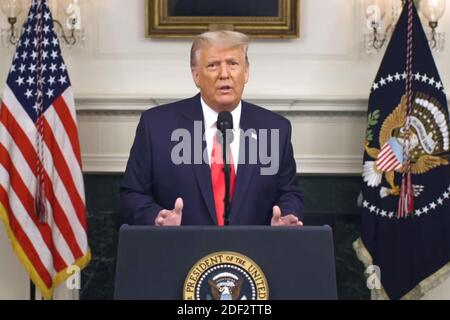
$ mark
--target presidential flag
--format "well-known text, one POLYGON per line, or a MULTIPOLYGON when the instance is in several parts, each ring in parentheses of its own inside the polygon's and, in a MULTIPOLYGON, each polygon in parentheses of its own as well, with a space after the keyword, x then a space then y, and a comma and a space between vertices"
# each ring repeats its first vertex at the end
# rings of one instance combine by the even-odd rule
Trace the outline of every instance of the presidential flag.
POLYGON ((407 0, 371 89, 368 108, 368 120, 363 167, 363 196, 361 237, 353 244, 358 256, 367 266, 378 266, 369 270, 379 270, 369 276, 376 276, 381 282, 381 286, 374 292, 383 298, 400 299, 417 299, 423 296, 426 292, 446 279, 450 270, 450 196, 449 117, 446 95, 425 34, 413 2, 407 0))
POLYGON ((71 275, 73 271, 68 272, 68 267, 77 266, 81 268, 87 265, 90 259, 90 252, 88 247, 84 189, 73 93, 65 64, 62 58, 58 40, 54 30, 52 17, 47 1, 41 0, 33 0, 15 52, 3 94, 0 115, 0 215, 5 224, 13 249, 29 274, 32 280, 45 298, 51 298, 55 287, 71 275))

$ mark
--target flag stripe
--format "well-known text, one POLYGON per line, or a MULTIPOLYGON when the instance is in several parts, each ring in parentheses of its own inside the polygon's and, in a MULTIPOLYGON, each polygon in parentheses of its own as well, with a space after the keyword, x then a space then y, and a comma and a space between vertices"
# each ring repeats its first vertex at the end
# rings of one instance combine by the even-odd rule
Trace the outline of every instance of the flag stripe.
POLYGON ((10 112, 14 117, 14 118, 20 122, 20 126, 27 135, 31 141, 35 141, 36 130, 36 126, 28 114, 23 108, 20 103, 16 98, 11 90, 8 85, 6 85, 2 99, 4 105, 8 106, 10 112))
POLYGON ((7 175, 9 174, 9 183, 14 191, 15 195, 20 202, 20 207, 17 207, 17 212, 13 206, 11 213, 17 216, 19 221, 26 225, 29 229, 33 226, 34 232, 36 232, 36 238, 39 234, 42 242, 37 251, 44 252, 46 256, 52 254, 54 257, 55 266, 47 266, 58 270, 66 267, 66 264, 63 260, 53 244, 53 240, 51 236, 51 230, 47 224, 41 224, 38 220, 34 207, 34 201, 33 197, 23 181, 15 166, 11 161, 11 159, 7 151, 1 143, 0 146, 0 159, 1 163, 4 168, 2 171, 7 170, 1 174, 7 175), (26 214, 19 215, 25 212, 26 214))
POLYGON ((391 170, 394 166, 395 168, 395 165, 396 159, 394 155, 392 155, 392 156, 384 161, 383 166, 383 167, 389 169, 387 170, 391 170))
POLYGON ((51 129, 48 123, 44 117, 44 140, 53 157, 53 163, 66 188, 78 218, 85 231, 86 229, 85 208, 83 200, 79 194, 72 177, 70 170, 58 145, 51 129))
POLYGON ((386 161, 390 161, 395 155, 394 154, 390 152, 390 149, 388 152, 379 158, 378 163, 379 161, 381 165, 382 164, 386 162, 386 161))
POLYGON ((391 154, 387 155, 385 157, 381 158, 377 161, 377 164, 381 167, 385 166, 388 163, 395 159, 395 155, 391 154))
MULTIPOLYGON (((78 223, 72 222, 75 220, 79 220, 78 217, 74 219, 69 217, 69 219, 66 218, 64 212, 61 210, 54 210, 54 219, 61 231, 62 231, 73 256, 78 257, 82 251, 80 248, 86 248, 87 244, 86 237, 82 237, 83 233, 80 234, 79 229, 83 230, 86 228, 81 224, 81 228, 77 228, 78 223), (78 241, 74 242, 75 237, 72 228, 77 230, 76 235, 78 235, 78 241)), ((35 170, 35 166, 37 159, 37 155, 32 149, 32 145, 19 125, 13 116, 9 117, 7 122, 9 126, 6 128, 11 132, 16 132, 18 145, 19 149, 24 153, 28 154, 27 158, 29 166, 35 170), (9 127, 13 127, 12 131, 9 127)), ((50 190, 51 184, 48 174, 53 171, 52 161, 47 168, 45 180, 46 182, 46 193, 50 192, 47 196, 52 199, 51 203, 58 204, 58 208, 61 208, 59 202, 55 202, 56 198, 52 187, 50 190)), ((58 183, 56 186, 60 198, 68 201, 63 203, 70 203, 66 190, 63 191, 63 183, 58 183)), ((2 114, 2 118, 9 115, 8 109, 5 105, 2 114)), ((51 156, 50 152, 47 152, 46 162, 51 161, 51 156)), ((65 210, 70 211, 69 206, 65 210)))
MULTIPOLYGON (((48 244, 51 240, 50 234, 47 230, 43 230, 37 226, 39 225, 24 205, 24 189, 17 185, 20 184, 19 179, 14 175, 10 177, 7 170, 11 170, 11 166, 7 166, 6 168, 3 162, 0 168, 1 184, 9 193, 9 199, 4 204, 5 207, 9 207, 9 211, 10 217, 14 216, 18 223, 17 226, 20 226, 24 232, 32 241, 34 248, 39 254, 43 263, 50 274, 54 274, 54 268, 50 250, 53 246, 48 244)), ((0 145, 0 152, 3 149, 0 145)), ((3 152, 1 155, 3 161, 3 152)))
MULTIPOLYGON (((0 143, 8 149, 12 164, 13 162, 16 170, 29 190, 35 190, 36 184, 36 180, 29 167, 28 164, 7 130, 2 123, 0 126, 0 143)), ((64 262, 55 267, 58 271, 67 266, 69 261, 73 261, 74 258, 67 244, 63 239, 60 230, 60 225, 57 221, 55 227, 50 229, 52 236, 53 243, 56 247, 64 262)), ((46 206, 49 211, 49 225, 53 225, 53 211, 50 205, 46 206)), ((49 227, 46 225, 42 225, 42 228, 49 227)))
MULTIPOLYGON (((12 212, 8 197, 13 197, 13 191, 6 191, 4 186, 8 185, 1 180, 0 187, 0 200, 7 211, 9 220, 10 226, 14 233, 16 238, 20 244, 28 258, 32 262, 33 266, 40 277, 48 288, 50 288, 52 283, 52 275, 48 271, 41 260, 42 255, 38 253, 35 249, 36 242, 32 238, 30 239, 24 231, 24 230, 18 222, 15 215, 12 212)), ((2 174, 1 176, 2 180, 6 177, 2 174)), ((0 171, 4 170, 1 166, 0 171)))
POLYGON ((34 175, 36 174, 35 170, 36 160, 36 156, 34 147, 31 142, 36 140, 30 140, 22 128, 16 121, 14 115, 11 114, 7 106, 4 103, 2 106, 2 111, 0 116, 0 120, 9 132, 9 134, 13 137, 15 141, 29 165, 34 175))
POLYGON ((379 155, 377 156, 381 158, 382 157, 390 150, 390 148, 389 144, 385 144, 381 150, 379 155))
POLYGON ((394 157, 395 158, 391 160, 388 164, 388 170, 392 170, 397 167, 398 163, 399 163, 397 159, 394 157))
POLYGON ((390 149, 389 147, 387 148, 383 148, 379 155, 378 156, 379 159, 382 159, 386 157, 391 155, 393 153, 390 153, 390 149))
MULTIPOLYGON (((16 135, 15 139, 20 149, 28 161, 29 166, 34 169, 33 173, 35 176, 35 166, 37 159, 36 153, 32 151, 34 149, 28 138, 20 126, 15 120, 15 117, 8 112, 8 108, 4 105, 4 110, 1 115, 1 117, 7 119, 2 123, 8 123, 7 127, 12 135, 14 131, 16 135)), ((64 163, 63 156, 59 148, 56 148, 56 143, 48 125, 47 125, 45 130, 49 137, 45 140, 52 142, 46 143, 54 146, 55 152, 59 152, 54 157, 59 160, 55 167, 58 168, 62 167, 61 171, 67 175, 70 179, 67 184, 72 188, 72 197, 70 197, 70 192, 68 187, 66 192, 69 194, 68 199, 71 198, 71 202, 72 204, 77 203, 79 212, 76 215, 83 229, 86 230, 86 221, 83 213, 84 207, 84 202, 78 194, 71 178, 70 172, 66 164, 64 163)), ((79 245, 81 248, 85 248, 86 241, 82 241, 79 245)), ((52 171, 52 165, 45 171, 50 172, 52 171)), ((50 161, 51 154, 49 151, 47 160, 50 161)), ((71 250, 74 253, 78 250, 71 250)), ((65 200, 68 197, 64 196, 65 200)))
POLYGON ((46 207, 48 211, 48 220, 47 225, 52 227, 50 228, 52 233, 52 239, 55 246, 64 263, 58 264, 60 265, 55 266, 57 272, 59 272, 71 265, 75 258, 70 247, 68 242, 66 240, 66 235, 62 232, 61 227, 62 223, 54 218, 54 210, 51 205, 50 201, 48 201, 48 196, 46 196, 46 207))
POLYGON ((80 247, 77 240, 75 235, 67 218, 58 198, 55 195, 51 181, 48 175, 45 175, 45 181, 46 195, 53 209, 54 214, 53 214, 55 222, 59 225, 61 225, 61 230, 63 233, 64 237, 69 244, 71 250, 73 255, 76 259, 83 256, 83 252, 80 247))
MULTIPOLYGON (((80 149, 78 140, 77 127, 74 119, 73 119, 69 109, 66 103, 62 97, 58 97, 53 103, 54 109, 60 118, 69 139, 72 148, 81 170, 82 166, 81 161, 80 149)), ((51 108, 45 112, 49 114, 49 112, 51 108)))
POLYGON ((395 156, 394 157, 392 160, 387 163, 387 168, 388 166, 389 170, 393 170, 398 164, 399 163, 395 156))
MULTIPOLYGON (((384 160, 381 164, 377 164, 378 168, 383 171, 386 171, 387 165, 386 166, 387 162, 385 161, 384 160)), ((390 159, 386 160, 389 161, 390 161, 390 159)))
MULTIPOLYGON (((71 106, 75 106, 74 96, 73 94, 72 87, 68 87, 62 94, 62 96, 70 114, 72 119, 75 121, 75 128, 77 128, 76 121, 77 117, 76 116, 76 112, 75 107, 69 107, 71 106)), ((78 137, 78 131, 75 131, 76 135, 74 136, 78 137)), ((79 141, 77 144, 79 145, 79 141)))
POLYGON ((79 195, 82 200, 83 205, 85 201, 84 196, 83 177, 79 161, 76 154, 75 154, 65 128, 53 106, 50 106, 47 110, 45 114, 45 118, 49 124, 52 129, 54 139, 56 140, 56 144, 61 148, 61 152, 68 167, 71 168, 79 168, 79 170, 71 170, 71 174, 73 177, 73 181, 79 195))
POLYGON ((58 175, 57 171, 53 170, 54 166, 53 159, 48 148, 44 148, 45 156, 46 160, 45 165, 45 184, 50 186, 46 192, 52 192, 46 196, 53 199, 53 205, 57 205, 58 211, 54 206, 55 214, 55 219, 60 218, 65 224, 67 235, 70 237, 72 252, 75 257, 79 257, 80 251, 85 252, 87 251, 87 238, 82 236, 84 231, 84 229, 79 220, 71 203, 68 192, 65 188, 60 176, 58 175), (65 205, 63 210, 61 204, 65 205), (53 180, 53 184, 49 183, 53 180))
MULTIPOLYGON (((22 133, 18 130, 10 129, 11 127, 15 127, 14 121, 7 121, 9 127, 5 125, 5 121, 3 121, 4 116, 7 114, 6 110, 6 106, 4 106, 4 111, 0 117, 3 117, 0 120, 0 142, 6 150, 9 150, 9 154, 13 163, 21 170, 18 170, 21 176, 28 188, 32 190, 36 187, 35 182, 35 178, 34 174, 31 170, 28 160, 23 154, 12 137, 15 133, 17 137, 22 133)), ((28 154, 31 158, 33 156, 32 152, 28 154)))

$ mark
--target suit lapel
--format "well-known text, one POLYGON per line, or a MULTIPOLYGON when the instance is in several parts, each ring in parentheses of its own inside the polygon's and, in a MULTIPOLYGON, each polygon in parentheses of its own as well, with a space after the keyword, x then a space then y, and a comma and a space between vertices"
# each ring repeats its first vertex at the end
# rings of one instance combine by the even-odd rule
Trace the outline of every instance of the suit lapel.
MULTIPOLYGON (((257 165, 248 163, 248 155, 247 154, 249 149, 241 133, 241 137, 239 149, 239 160, 234 192, 231 209, 230 218, 231 223, 238 214, 248 214, 244 212, 239 213, 241 205, 245 199, 245 196, 255 169, 257 165)), ((253 119, 250 108, 252 107, 242 100, 242 108, 239 128, 244 132, 250 129, 253 129, 257 130, 254 119, 253 119)))
MULTIPOLYGON (((201 121, 201 133, 202 143, 201 156, 206 148, 206 143, 203 139, 204 133, 205 132, 203 114, 200 101, 200 94, 199 94, 189 100, 185 107, 184 112, 180 125, 181 128, 187 128, 193 138, 191 146, 192 155, 191 160, 194 161, 195 143, 194 138, 198 138, 199 132, 197 132, 197 137, 195 134, 194 121, 201 121)), ((217 221, 213 197, 211 174, 210 168, 208 163, 205 163, 201 158, 201 164, 194 163, 192 166, 197 182, 199 188, 213 222, 217 225, 217 221)), ((200 131, 198 127, 197 131, 200 131)))

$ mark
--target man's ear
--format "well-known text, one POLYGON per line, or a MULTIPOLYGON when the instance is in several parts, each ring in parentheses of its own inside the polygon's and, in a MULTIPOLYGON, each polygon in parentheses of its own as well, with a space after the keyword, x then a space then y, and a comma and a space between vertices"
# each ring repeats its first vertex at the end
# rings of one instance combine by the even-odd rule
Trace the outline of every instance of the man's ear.
POLYGON ((246 64, 245 69, 245 84, 248 82, 249 78, 249 64, 246 64))
POLYGON ((198 89, 200 86, 199 74, 196 68, 195 67, 191 69, 191 72, 193 80, 195 83, 198 89))

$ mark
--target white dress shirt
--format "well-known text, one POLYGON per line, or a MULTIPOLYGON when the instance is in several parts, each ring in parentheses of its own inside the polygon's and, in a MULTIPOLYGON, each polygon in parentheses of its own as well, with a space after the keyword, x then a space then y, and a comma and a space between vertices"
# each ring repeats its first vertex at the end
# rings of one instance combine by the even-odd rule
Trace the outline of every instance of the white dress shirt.
MULTIPOLYGON (((205 136, 207 147, 209 164, 211 165, 211 156, 214 136, 217 130, 216 124, 218 115, 218 113, 208 106, 205 101, 201 97, 201 104, 204 118, 205 132, 205 136)), ((231 144, 231 151, 236 175, 237 173, 238 161, 239 157, 240 135, 239 125, 242 107, 241 101, 238 105, 231 113, 233 120, 233 128, 234 138, 231 144)))

